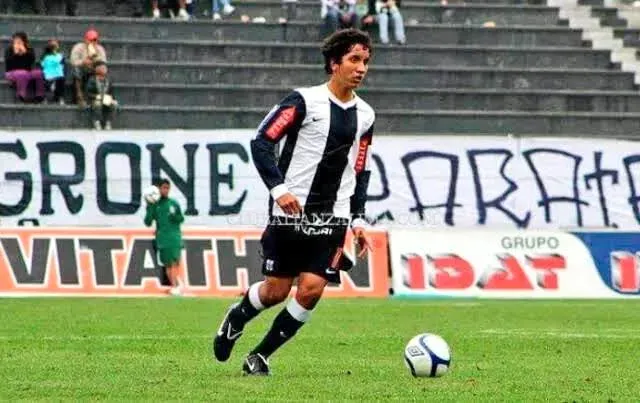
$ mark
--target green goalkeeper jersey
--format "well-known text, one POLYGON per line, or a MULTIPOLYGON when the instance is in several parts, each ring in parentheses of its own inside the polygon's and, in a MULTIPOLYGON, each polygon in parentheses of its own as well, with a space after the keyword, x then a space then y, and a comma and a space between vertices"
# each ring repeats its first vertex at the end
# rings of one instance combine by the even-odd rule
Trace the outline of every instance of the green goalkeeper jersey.
POLYGON ((182 248, 183 245, 182 240, 181 225, 184 220, 184 217, 179 206, 178 202, 170 198, 161 198, 157 203, 147 205, 146 214, 144 220, 145 226, 151 226, 154 221, 156 222, 156 230, 155 234, 156 246, 158 249, 169 248, 182 248))

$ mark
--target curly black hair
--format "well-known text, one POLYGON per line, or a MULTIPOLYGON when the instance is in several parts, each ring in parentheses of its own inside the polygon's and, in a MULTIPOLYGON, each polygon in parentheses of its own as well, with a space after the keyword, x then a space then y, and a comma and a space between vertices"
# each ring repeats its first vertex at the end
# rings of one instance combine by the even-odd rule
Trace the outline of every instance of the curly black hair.
POLYGON ((155 186, 159 188, 163 185, 165 184, 170 185, 170 181, 166 178, 160 178, 155 181, 155 186))
POLYGON ((371 54, 373 51, 371 39, 367 33, 357 29, 351 28, 337 31, 326 38, 321 49, 324 57, 325 63, 324 69, 327 74, 332 74, 331 63, 332 62, 340 64, 343 56, 350 52, 351 49, 354 45, 359 44, 368 49, 371 54))

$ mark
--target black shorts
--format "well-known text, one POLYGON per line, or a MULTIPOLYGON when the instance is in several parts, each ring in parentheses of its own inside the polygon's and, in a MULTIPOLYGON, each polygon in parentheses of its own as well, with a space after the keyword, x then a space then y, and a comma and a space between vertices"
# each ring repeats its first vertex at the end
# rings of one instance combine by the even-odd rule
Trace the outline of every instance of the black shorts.
POLYGON ((262 273, 267 276, 284 277, 296 277, 303 272, 309 272, 317 274, 332 283, 340 284, 340 273, 336 268, 343 263, 344 256, 342 252, 349 220, 335 219, 323 225, 312 225, 296 223, 295 220, 287 222, 275 219, 271 221, 267 226, 261 238, 263 260, 262 273))

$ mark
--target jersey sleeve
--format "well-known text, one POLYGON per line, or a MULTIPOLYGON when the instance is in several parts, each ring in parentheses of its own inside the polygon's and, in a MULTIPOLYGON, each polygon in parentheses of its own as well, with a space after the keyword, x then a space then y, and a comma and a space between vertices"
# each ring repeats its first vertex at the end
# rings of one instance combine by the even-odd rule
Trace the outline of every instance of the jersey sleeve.
POLYGON ((278 198, 289 191, 284 182, 284 177, 277 164, 277 145, 287 134, 300 129, 306 113, 305 100, 299 92, 293 91, 270 111, 259 126, 257 135, 251 142, 252 158, 258 172, 274 199, 278 198))
POLYGON ((144 223, 147 227, 151 226, 155 218, 155 211, 156 209, 155 204, 147 204, 146 209, 146 213, 144 219, 144 223))
POLYGON ((175 211, 170 217, 171 221, 176 224, 180 224, 184 222, 184 216, 182 212, 179 204, 177 201, 173 201, 173 204, 175 211))
POLYGON ((374 126, 372 124, 365 134, 360 137, 358 148, 358 152, 355 165, 356 183, 354 193, 350 199, 351 215, 351 227, 360 227, 368 225, 365 219, 365 205, 367 197, 367 192, 370 176, 370 148, 372 141, 374 126))

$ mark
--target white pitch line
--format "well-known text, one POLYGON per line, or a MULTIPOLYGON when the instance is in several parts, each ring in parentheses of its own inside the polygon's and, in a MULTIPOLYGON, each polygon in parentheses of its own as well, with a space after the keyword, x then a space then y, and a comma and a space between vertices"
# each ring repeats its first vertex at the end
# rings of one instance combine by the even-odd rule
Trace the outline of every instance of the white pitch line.
POLYGON ((101 341, 110 340, 120 341, 143 340, 173 340, 206 339, 213 339, 213 333, 210 335, 169 335, 165 334, 151 335, 128 335, 124 334, 114 335, 89 335, 85 336, 77 335, 38 336, 0 335, 0 341, 73 341, 82 341, 97 340, 101 341))
POLYGON ((504 338, 509 337, 536 338, 552 338, 575 339, 596 339, 600 338, 605 339, 640 339, 640 334, 637 332, 634 333, 630 330, 613 329, 604 331, 600 333, 595 333, 573 332, 550 330, 529 330, 507 329, 485 329, 478 332, 485 338, 498 337, 504 338))
MULTIPOLYGON (((640 331, 628 329, 607 329, 600 333, 569 332, 556 330, 494 329, 484 329, 473 333, 461 334, 460 337, 465 338, 477 338, 481 339, 496 338, 546 338, 569 339, 619 339, 623 340, 640 339, 640 331)), ((208 335, 172 335, 168 334, 146 335, 124 334, 100 335, 50 335, 46 336, 18 335, 0 335, 0 342, 25 341, 56 341, 60 342, 71 341, 153 341, 176 340, 204 340, 213 338, 213 333, 208 335)))
POLYGON ((479 302, 439 302, 441 301, 436 302, 428 300, 408 299, 405 300, 399 299, 396 301, 417 301, 417 303, 422 304, 426 307, 450 307, 454 308, 459 307, 476 307, 484 305, 479 302))

